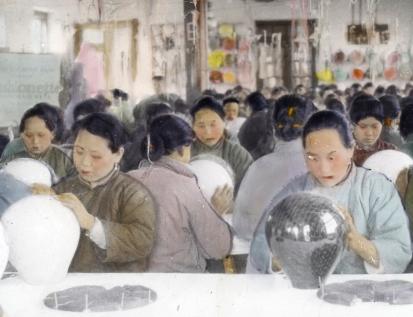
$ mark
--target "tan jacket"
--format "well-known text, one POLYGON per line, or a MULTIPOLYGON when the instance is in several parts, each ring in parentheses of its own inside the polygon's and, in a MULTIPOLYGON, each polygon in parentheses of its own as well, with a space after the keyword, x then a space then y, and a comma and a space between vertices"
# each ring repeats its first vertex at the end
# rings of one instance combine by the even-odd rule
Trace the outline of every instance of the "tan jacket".
POLYGON ((220 259, 224 257, 230 252, 232 236, 228 225, 215 211, 202 194, 194 175, 186 165, 177 161, 164 157, 150 166, 129 172, 129 174, 141 181, 152 193, 159 207, 157 218, 156 241, 151 257, 148 271, 155 272, 204 272, 206 267, 206 259, 220 259))
POLYGON ((141 272, 145 270, 155 237, 155 203, 146 188, 139 182, 122 172, 116 171, 105 183, 92 188, 77 176, 72 177, 59 183, 54 189, 58 193, 71 192, 76 195, 83 204, 88 212, 97 217, 103 224, 107 246, 106 250, 100 249, 88 236, 86 231, 82 230, 78 247, 70 267, 70 271, 75 272, 141 272))

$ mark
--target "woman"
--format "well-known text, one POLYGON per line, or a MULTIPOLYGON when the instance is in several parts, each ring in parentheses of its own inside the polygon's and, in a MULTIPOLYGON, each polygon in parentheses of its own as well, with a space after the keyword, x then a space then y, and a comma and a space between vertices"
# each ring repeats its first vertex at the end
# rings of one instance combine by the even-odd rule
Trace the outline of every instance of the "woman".
POLYGON ((188 166, 193 133, 190 126, 182 119, 174 115, 162 115, 153 120, 149 129, 150 144, 148 151, 146 143, 141 154, 148 155, 152 165, 128 173, 143 183, 152 193, 159 207, 157 218, 156 240, 149 264, 149 271, 156 272, 204 272, 206 267, 206 259, 221 259, 229 253, 231 246, 231 233, 227 224, 220 216, 229 209, 232 197, 230 190, 226 188, 218 189, 212 197, 212 207, 201 193, 195 176, 188 166))
POLYGON ((384 112, 382 103, 374 97, 366 94, 362 94, 355 98, 351 105, 349 112, 349 116, 353 125, 353 134, 356 142, 353 159, 357 166, 362 166, 368 157, 379 151, 390 149, 396 149, 395 145, 383 141, 380 137, 382 131, 384 120, 384 112))
POLYGON ((273 124, 277 141, 274 152, 266 155, 255 161, 249 168, 241 184, 234 206, 233 226, 238 235, 244 239, 251 240, 255 229, 260 219, 262 210, 267 206, 276 193, 280 191, 291 179, 305 172, 305 164, 302 152, 301 135, 304 123, 312 112, 312 104, 308 103, 305 99, 297 95, 284 95, 277 100, 275 104, 275 109, 273 113, 273 124))
POLYGON ((58 177, 65 177, 74 173, 74 169, 72 161, 68 155, 60 148, 52 143, 56 137, 60 136, 63 128, 63 123, 57 108, 45 103, 39 103, 25 112, 21 120, 19 129, 21 137, 8 144, 1 157, 0 164, 3 164, 17 158, 31 158, 43 161, 50 166, 58 177))
POLYGON ((225 113, 223 107, 218 101, 211 97, 207 96, 202 98, 192 107, 190 112, 193 119, 193 128, 196 135, 196 141, 192 144, 191 155, 194 156, 205 153, 215 155, 220 157, 228 163, 234 171, 235 177, 235 191, 237 191, 238 187, 248 168, 252 162, 252 157, 240 144, 233 143, 226 138, 224 134, 225 123, 224 121, 225 113))
POLYGON ((78 219, 82 231, 78 247, 70 267, 70 271, 79 272, 140 272, 145 270, 155 237, 155 205, 151 196, 145 187, 131 177, 119 171, 119 163, 124 152, 123 145, 127 140, 125 127, 113 116, 106 113, 95 113, 89 115, 74 124, 74 130, 75 140, 73 154, 74 162, 78 175, 64 180, 54 188, 63 204, 72 210, 78 219))
POLYGON ((333 199, 342 211, 348 227, 346 239, 348 248, 336 268, 335 273, 359 274, 366 273, 402 273, 411 259, 410 239, 407 218, 398 194, 391 181, 381 174, 362 168, 356 167, 352 161, 354 144, 349 127, 345 118, 337 112, 331 111, 321 111, 311 116, 303 128, 303 144, 308 172, 290 182, 272 201, 265 211, 256 230, 251 247, 249 259, 253 269, 263 273, 270 272, 270 252, 265 239, 264 228, 269 213, 277 203, 290 194, 303 191, 310 191, 324 195, 333 199))

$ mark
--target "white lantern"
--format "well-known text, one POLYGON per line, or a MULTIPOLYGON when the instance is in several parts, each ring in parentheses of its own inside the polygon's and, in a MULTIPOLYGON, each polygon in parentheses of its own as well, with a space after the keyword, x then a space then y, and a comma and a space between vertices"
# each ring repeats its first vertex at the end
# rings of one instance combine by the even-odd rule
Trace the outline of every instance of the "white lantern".
POLYGON ((380 172, 387 176, 393 183, 395 183, 400 173, 403 169, 413 165, 413 159, 408 155, 402 152, 394 150, 384 150, 376 153, 372 155, 364 162, 363 167, 370 169, 374 171, 380 172))
POLYGON ((50 187, 52 184, 52 170, 43 162, 34 159, 28 158, 19 158, 14 160, 7 163, 3 169, 3 171, 11 175, 20 181, 29 186, 31 186, 35 183, 43 184, 50 187))
POLYGON ((7 235, 10 249, 9 259, 20 275, 27 283, 34 284, 53 283, 61 280, 66 276, 68 269, 77 247, 80 234, 80 229, 79 224, 73 212, 52 196, 42 195, 37 196, 30 196, 22 199, 10 206, 5 212, 2 218, 2 222, 7 235))
POLYGON ((9 247, 7 243, 6 238, 2 224, 0 222, 0 280, 2 276, 6 267, 8 261, 9 251, 9 247))
POLYGON ((199 186, 200 186, 201 190, 208 201, 211 201, 211 198, 218 187, 222 187, 226 185, 233 189, 234 187, 233 172, 231 168, 225 161, 218 157, 213 155, 201 155, 194 158, 190 163, 190 167, 193 172, 197 177, 199 186))

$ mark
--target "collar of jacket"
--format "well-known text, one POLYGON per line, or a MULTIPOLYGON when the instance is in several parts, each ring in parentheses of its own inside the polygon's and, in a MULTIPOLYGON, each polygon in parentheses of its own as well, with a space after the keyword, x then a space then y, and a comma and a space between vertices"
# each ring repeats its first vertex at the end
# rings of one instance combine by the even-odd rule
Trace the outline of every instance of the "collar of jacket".
POLYGON ((82 179, 80 175, 78 176, 80 181, 87 186, 92 189, 96 188, 96 187, 104 185, 109 182, 110 179, 119 174, 119 169, 118 165, 115 165, 113 169, 105 176, 101 178, 96 181, 92 182, 87 181, 83 179, 82 179))
POLYGON ((189 165, 170 158, 166 156, 163 156, 156 162, 153 164, 160 166, 165 167, 172 170, 177 173, 188 177, 195 177, 194 173, 193 173, 189 167, 189 165))
POLYGON ((222 147, 224 142, 225 137, 221 137, 221 139, 215 144, 211 146, 209 146, 203 143, 197 139, 194 143, 194 145, 201 149, 207 150, 210 151, 218 149, 222 147))

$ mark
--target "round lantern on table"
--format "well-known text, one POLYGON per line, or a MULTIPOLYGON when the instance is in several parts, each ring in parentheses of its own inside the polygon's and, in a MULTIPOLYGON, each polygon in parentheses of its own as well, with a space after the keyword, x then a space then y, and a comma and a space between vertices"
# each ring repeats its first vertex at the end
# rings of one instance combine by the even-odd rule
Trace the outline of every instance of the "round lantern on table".
POLYGON ((266 223, 266 238, 273 255, 289 278, 294 288, 308 289, 320 287, 325 281, 329 274, 333 272, 341 257, 344 247, 346 227, 345 222, 339 211, 332 201, 325 197, 309 193, 297 193, 287 197, 277 204, 271 211, 266 223))
POLYGON ((73 212, 67 208, 59 201, 51 196, 43 195, 25 197, 11 205, 2 216, 1 221, 4 227, 10 249, 9 260, 16 269, 18 273, 27 283, 34 284, 55 283, 63 279, 66 275, 70 264, 78 244, 80 233, 80 226, 73 212))

